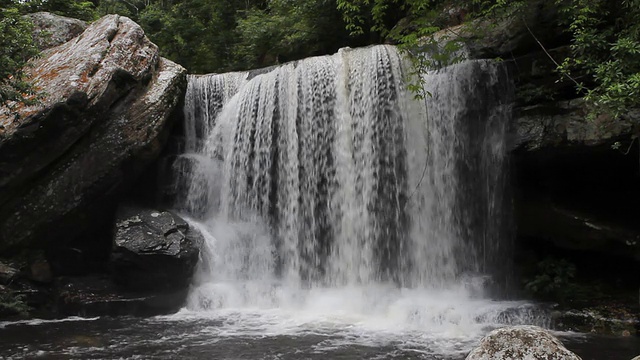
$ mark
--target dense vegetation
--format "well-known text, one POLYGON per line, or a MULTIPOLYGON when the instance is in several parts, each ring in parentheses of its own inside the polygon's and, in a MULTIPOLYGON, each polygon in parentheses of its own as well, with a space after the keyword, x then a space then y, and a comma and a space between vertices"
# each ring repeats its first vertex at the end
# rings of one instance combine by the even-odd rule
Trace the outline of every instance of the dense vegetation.
POLYGON ((464 22, 468 23, 478 17, 505 17, 518 18, 536 4, 555 7, 558 12, 557 21, 571 40, 568 57, 556 60, 558 76, 573 80, 579 95, 584 95, 599 113, 622 114, 626 109, 640 105, 640 62, 636 61, 640 48, 640 0, 540 0, 536 2, 496 0, 212 0, 95 0, 89 1, 57 0, 0 0, 1 12, 0 29, 0 94, 2 101, 19 97, 29 90, 22 81, 20 70, 27 58, 34 54, 29 35, 29 24, 18 14, 37 11, 47 11, 91 21, 106 13, 118 13, 129 17, 141 24, 152 41, 159 45, 162 55, 176 61, 196 73, 232 71, 266 66, 310 56, 331 53, 344 46, 360 46, 375 43, 391 42, 414 54, 421 70, 441 61, 452 49, 436 48, 435 56, 419 57, 431 44, 428 37, 442 28, 464 22))

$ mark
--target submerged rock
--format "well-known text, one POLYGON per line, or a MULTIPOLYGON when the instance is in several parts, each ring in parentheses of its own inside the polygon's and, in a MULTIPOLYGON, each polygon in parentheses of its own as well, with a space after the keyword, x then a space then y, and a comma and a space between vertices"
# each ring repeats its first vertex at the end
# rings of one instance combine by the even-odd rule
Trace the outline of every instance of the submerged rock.
POLYGON ((132 206, 121 206, 117 212, 116 219, 114 247, 111 258, 111 266, 117 283, 128 289, 133 290, 173 291, 177 289, 186 289, 189 285, 199 257, 199 247, 202 242, 202 235, 196 230, 189 227, 188 223, 171 212, 140 208, 132 206))
POLYGON ((30 106, 15 103, 13 108, 0 107, 0 253, 6 251, 16 252, 27 247, 58 247, 92 228, 108 226, 120 195, 129 188, 146 167, 156 159, 170 132, 170 115, 182 96, 186 85, 185 68, 159 57, 157 47, 146 38, 142 29, 130 19, 116 15, 109 15, 93 23, 79 36, 59 46, 44 51, 41 57, 32 60, 26 70, 29 78, 43 97, 37 104, 30 106))
POLYGON ((465 360, 510 360, 514 359, 527 360, 581 360, 580 357, 565 348, 563 344, 556 338, 540 327, 532 326, 515 326, 494 330, 482 339, 479 346, 468 354, 465 360))

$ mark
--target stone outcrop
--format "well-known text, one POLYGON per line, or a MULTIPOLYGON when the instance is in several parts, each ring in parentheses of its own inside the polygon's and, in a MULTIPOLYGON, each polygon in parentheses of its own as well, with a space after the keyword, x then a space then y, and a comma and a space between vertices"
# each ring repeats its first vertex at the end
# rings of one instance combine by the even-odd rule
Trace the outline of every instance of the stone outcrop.
POLYGON ((471 351, 466 358, 466 360, 498 360, 521 359, 533 360, 537 359, 554 360, 580 360, 580 357, 565 348, 563 344, 556 338, 543 329, 535 326, 515 326, 494 330, 482 339, 478 347, 471 351))
POLYGON ((171 126, 170 115, 182 97, 186 82, 185 68, 159 57, 157 47, 147 39, 139 26, 124 16, 109 15, 91 24, 81 35, 66 43, 44 51, 41 57, 31 61, 27 72, 42 97, 35 105, 13 104, 12 108, 3 107, 0 112, 0 253, 31 246, 44 247, 57 241, 73 239, 96 224, 109 225, 120 194, 131 185, 146 166, 154 161, 164 145, 171 126))
POLYGON ((40 12, 24 15, 34 24, 33 36, 34 42, 40 51, 60 45, 68 41, 81 34, 88 26, 86 22, 80 20, 62 16, 46 12, 40 12))
POLYGON ((199 258, 199 248, 202 242, 202 235, 196 230, 190 227, 183 219, 168 211, 161 211, 130 206, 121 206, 117 212, 114 236, 114 248, 112 252, 110 263, 116 282, 122 286, 133 291, 149 290, 158 291, 186 289, 189 285, 199 258))
POLYGON ((546 148, 611 145, 619 140, 627 140, 636 134, 640 134, 640 109, 635 109, 616 119, 606 115, 602 115, 590 120, 588 116, 588 110, 582 98, 576 100, 531 106, 519 109, 515 122, 515 132, 511 147, 514 151, 521 149, 528 151, 540 150, 546 148))
MULTIPOLYGON (((518 14, 476 19, 463 24, 458 24, 465 19, 466 9, 451 7, 446 12, 447 19, 439 19, 444 28, 433 36, 441 51, 446 51, 444 45, 448 43, 455 43, 462 46, 465 51, 465 57, 475 59, 498 58, 509 59, 541 49, 536 39, 540 40, 548 47, 553 47, 565 40, 557 23, 557 9, 546 1, 532 1, 526 4, 527 8, 518 10, 518 14)), ((430 46, 426 46, 427 52, 430 46)))

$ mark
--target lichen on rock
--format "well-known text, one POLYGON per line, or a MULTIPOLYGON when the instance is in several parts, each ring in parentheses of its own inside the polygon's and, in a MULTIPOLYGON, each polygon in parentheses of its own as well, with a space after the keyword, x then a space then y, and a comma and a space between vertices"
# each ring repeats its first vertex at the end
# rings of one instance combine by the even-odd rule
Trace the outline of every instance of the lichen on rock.
POLYGON ((515 326, 496 329, 483 338, 478 347, 470 352, 465 360, 574 360, 581 360, 581 358, 572 352, 566 349, 560 341, 545 330, 539 327, 533 326, 515 326))

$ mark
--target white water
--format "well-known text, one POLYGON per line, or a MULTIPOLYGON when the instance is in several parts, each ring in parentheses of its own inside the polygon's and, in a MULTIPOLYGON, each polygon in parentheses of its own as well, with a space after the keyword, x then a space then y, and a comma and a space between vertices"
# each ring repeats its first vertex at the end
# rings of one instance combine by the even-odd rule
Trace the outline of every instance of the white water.
POLYGON ((434 344, 441 352, 460 351, 468 341, 501 324, 543 322, 534 309, 523 303, 490 301, 486 293, 487 284, 506 261, 502 256, 509 243, 508 212, 504 210, 506 181, 504 135, 509 113, 500 66, 484 61, 471 61, 425 76, 426 89, 434 96, 420 102, 404 89, 408 66, 392 46, 379 46, 362 49, 344 49, 332 56, 318 57, 280 66, 260 74, 240 73, 191 77, 185 103, 186 153, 174 164, 180 198, 176 205, 206 237, 202 258, 185 311, 179 316, 205 316, 223 319, 225 334, 279 335, 310 331, 341 334, 345 343, 404 341, 434 344))

